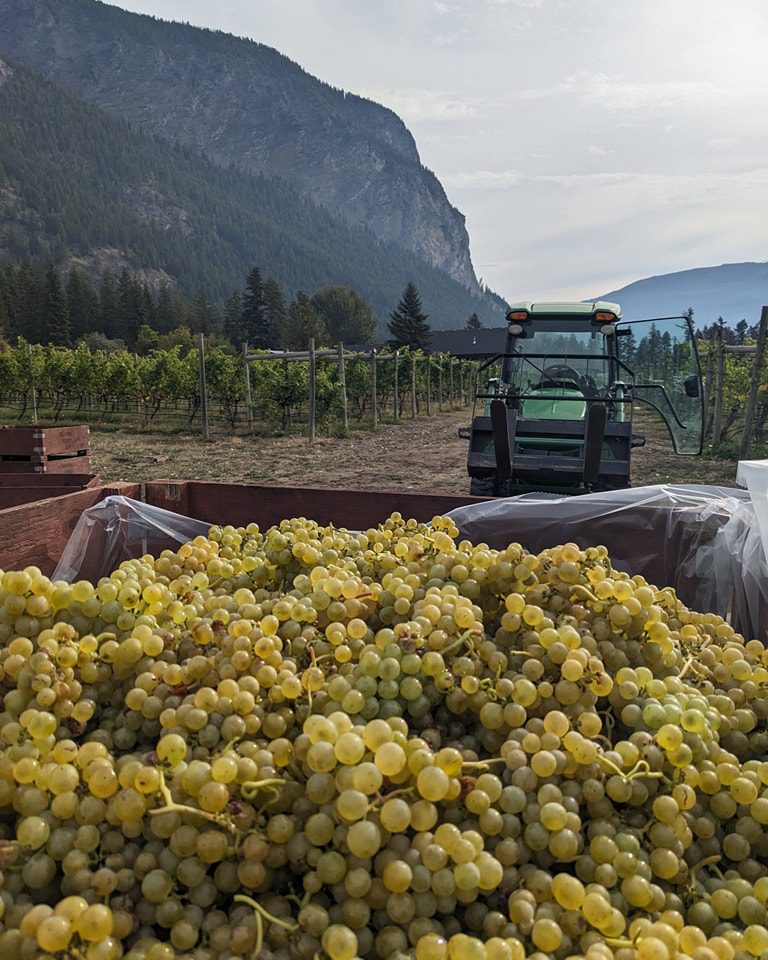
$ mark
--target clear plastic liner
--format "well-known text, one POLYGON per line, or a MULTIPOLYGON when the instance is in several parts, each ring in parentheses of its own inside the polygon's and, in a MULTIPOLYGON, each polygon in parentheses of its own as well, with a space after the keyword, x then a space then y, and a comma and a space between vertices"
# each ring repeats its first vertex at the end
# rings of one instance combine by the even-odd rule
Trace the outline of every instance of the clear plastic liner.
POLYGON ((534 494, 466 505, 449 513, 464 538, 499 549, 514 541, 535 552, 570 541, 582 546, 605 545, 616 569, 640 575, 659 587, 671 586, 691 610, 718 613, 746 636, 764 638, 768 629, 768 572, 759 525, 748 491, 701 485, 675 486, 659 485, 565 498, 534 494))
MULTIPOLYGON (((582 546, 605 545, 616 569, 643 576, 658 587, 671 586, 691 609, 720 614, 745 636, 764 639, 768 631, 768 568, 759 525, 749 493, 739 489, 692 485, 688 486, 653 486, 566 498, 536 494, 469 504, 449 513, 463 538, 500 549, 515 541, 533 552, 570 541, 582 546)), ((120 496, 110 496, 82 513, 52 578, 72 582, 80 578, 95 582, 115 569, 122 561, 148 554, 154 555, 208 532, 210 524, 120 496)))
POLYGON ((175 548, 199 535, 207 535, 211 524, 184 516, 122 496, 113 495, 107 497, 82 513, 51 578, 73 582, 79 579, 86 579, 94 582, 116 569, 121 562, 148 554, 156 556, 164 549, 175 548))

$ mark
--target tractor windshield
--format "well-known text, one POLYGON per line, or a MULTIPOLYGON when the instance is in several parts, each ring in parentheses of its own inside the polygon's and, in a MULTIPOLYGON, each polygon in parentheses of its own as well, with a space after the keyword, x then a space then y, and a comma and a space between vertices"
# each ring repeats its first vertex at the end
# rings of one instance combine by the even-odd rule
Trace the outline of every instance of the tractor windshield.
POLYGON ((554 386, 567 382, 590 396, 606 391, 611 383, 611 368, 606 339, 599 329, 591 326, 585 330, 583 318, 537 318, 527 325, 523 334, 513 338, 510 348, 511 356, 506 357, 502 379, 514 392, 524 393, 550 383, 554 386))

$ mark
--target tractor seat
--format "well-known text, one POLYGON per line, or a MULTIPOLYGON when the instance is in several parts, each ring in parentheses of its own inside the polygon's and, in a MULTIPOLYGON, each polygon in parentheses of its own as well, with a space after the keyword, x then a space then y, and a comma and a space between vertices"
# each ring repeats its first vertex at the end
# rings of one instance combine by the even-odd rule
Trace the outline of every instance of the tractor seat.
POLYGON ((537 420, 584 420, 587 407, 585 394, 573 380, 551 380, 547 377, 531 388, 521 405, 521 416, 526 419, 537 420))

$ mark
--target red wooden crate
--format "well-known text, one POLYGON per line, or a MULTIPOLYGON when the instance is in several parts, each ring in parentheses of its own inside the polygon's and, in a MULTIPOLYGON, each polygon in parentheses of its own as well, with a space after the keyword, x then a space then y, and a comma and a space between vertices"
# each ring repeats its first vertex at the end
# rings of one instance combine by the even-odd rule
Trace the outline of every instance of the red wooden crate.
POLYGON ((90 474, 90 435, 88 426, 34 426, 0 427, 0 474, 90 474))

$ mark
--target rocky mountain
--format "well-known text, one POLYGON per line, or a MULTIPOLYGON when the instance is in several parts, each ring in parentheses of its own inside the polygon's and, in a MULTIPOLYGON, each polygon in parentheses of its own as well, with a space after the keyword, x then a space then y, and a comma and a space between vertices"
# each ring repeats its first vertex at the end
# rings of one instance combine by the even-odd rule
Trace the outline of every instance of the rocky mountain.
POLYGON ((312 200, 355 224, 365 224, 378 238, 396 243, 446 273, 474 292, 478 292, 463 215, 450 204, 440 183, 422 164, 413 138, 397 114, 374 103, 321 82, 271 47, 232 36, 130 13, 94 0, 0 0, 0 53, 39 72, 88 101, 160 137, 198 149, 218 164, 283 178, 299 186, 312 200))
POLYGON ((744 318, 751 324, 758 323, 762 306, 768 303, 768 262, 743 262, 686 270, 639 280, 594 299, 603 299, 620 303, 626 320, 675 315, 690 307, 694 309, 694 320, 698 326, 711 324, 721 316, 727 323, 734 325, 744 318))
POLYGON ((78 262, 94 277, 106 269, 118 274, 124 266, 157 287, 170 282, 191 298, 201 290, 220 301, 244 285, 245 276, 255 263, 266 276, 274 276, 291 299, 300 289, 310 294, 329 283, 351 285, 368 301, 383 327, 409 280, 415 281, 434 329, 461 325, 475 311, 490 325, 503 313, 503 304, 490 294, 477 293, 393 242, 380 240, 368 228, 353 224, 314 204, 294 185, 285 181, 218 165, 195 150, 151 136, 15 63, 0 61, 0 261, 50 261, 62 266, 78 262))

